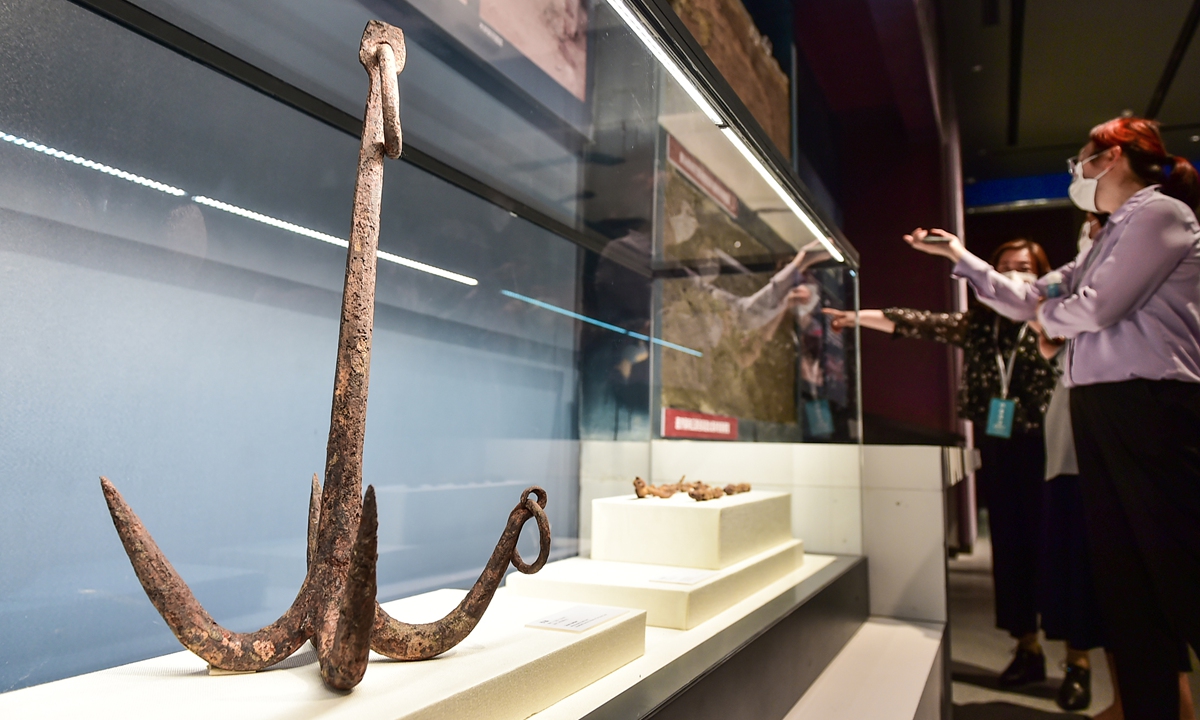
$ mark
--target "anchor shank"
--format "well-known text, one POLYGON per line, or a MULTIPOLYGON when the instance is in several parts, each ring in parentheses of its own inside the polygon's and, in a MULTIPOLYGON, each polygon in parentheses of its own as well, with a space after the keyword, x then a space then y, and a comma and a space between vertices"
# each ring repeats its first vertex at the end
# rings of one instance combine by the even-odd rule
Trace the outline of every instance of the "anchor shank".
MULTIPOLYGON (((374 307, 379 219, 383 180, 382 122, 379 87, 373 72, 363 132, 354 202, 353 222, 347 258, 325 476, 322 492, 322 508, 361 506, 361 461, 365 432, 374 307)), ((319 553, 334 550, 326 545, 335 537, 349 539, 358 525, 358 511, 344 518, 349 527, 340 532, 321 532, 319 553)), ((322 512, 321 522, 323 526, 330 521, 330 514, 322 512)), ((349 542, 337 551, 348 554, 349 542)))

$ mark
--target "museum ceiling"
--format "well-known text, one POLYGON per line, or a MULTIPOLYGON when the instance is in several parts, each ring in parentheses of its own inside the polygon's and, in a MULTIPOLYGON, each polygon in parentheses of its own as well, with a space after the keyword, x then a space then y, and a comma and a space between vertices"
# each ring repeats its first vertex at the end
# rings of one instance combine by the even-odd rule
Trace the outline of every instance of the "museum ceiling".
POLYGON ((1123 113, 1154 116, 1161 121, 1169 151, 1192 158, 1200 157, 1200 43, 1190 42, 1200 16, 1200 0, 1155 0, 1146 3, 1123 0, 945 0, 941 5, 946 63, 955 96, 961 135, 965 182, 1065 172, 1064 159, 1077 151, 1090 126, 1123 113))

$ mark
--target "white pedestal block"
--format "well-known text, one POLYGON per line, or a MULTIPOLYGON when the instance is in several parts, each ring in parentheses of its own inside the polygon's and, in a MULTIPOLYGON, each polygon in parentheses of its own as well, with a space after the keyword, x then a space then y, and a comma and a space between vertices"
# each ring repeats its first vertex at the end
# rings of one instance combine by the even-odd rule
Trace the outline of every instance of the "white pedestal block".
POLYGON ((786 493, 752 491, 699 503, 682 492, 668 498, 638 498, 632 495, 593 500, 591 559, 631 563, 642 563, 718 570, 791 540, 790 496, 786 493))
MULTIPOLYGON (((0 717, 109 718, 127 720, 158 718, 213 720, 308 718, 370 720, 432 720, 437 719, 524 720, 643 655, 645 646, 645 612, 633 610, 582 633, 529 628, 525 624, 571 607, 572 603, 518 596, 501 588, 474 632, 455 648, 438 658, 417 662, 395 662, 374 655, 361 684, 348 693, 333 692, 322 686, 314 652, 309 644, 275 669, 251 674, 209 676, 204 662, 187 651, 0 695, 0 717)), ((440 618, 463 598, 464 591, 444 590, 384 604, 391 615, 407 622, 428 622, 440 618)))
POLYGON ((548 564, 536 575, 509 575, 506 586, 514 593, 548 599, 645 609, 647 625, 687 630, 696 626, 799 568, 804 562, 803 543, 798 540, 789 540, 776 547, 721 570, 712 572, 709 577, 691 585, 663 581, 659 578, 681 575, 675 567, 572 558, 548 564))

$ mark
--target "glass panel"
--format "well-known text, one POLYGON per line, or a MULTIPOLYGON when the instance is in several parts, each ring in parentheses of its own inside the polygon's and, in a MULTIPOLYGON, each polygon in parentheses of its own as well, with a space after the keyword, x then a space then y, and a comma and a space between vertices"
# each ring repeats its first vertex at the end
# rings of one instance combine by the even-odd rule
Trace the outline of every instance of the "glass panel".
MULTIPOLYGON (((828 265, 801 269, 780 260, 778 272, 754 272, 744 267, 735 271, 666 278, 660 281, 662 337, 670 342, 658 349, 662 407, 736 419, 736 439, 747 441, 794 442, 856 442, 858 438, 856 385, 857 367, 854 333, 833 331, 822 308, 853 309, 853 279, 844 267, 828 265)), ((661 434, 670 438, 672 427, 660 428, 661 434)))
MULTIPOLYGON (((0 7, 0 53, 6 58, 0 119, 0 352, 0 484, 8 497, 0 512, 0 637, 0 689, 9 689, 175 650, 179 646, 144 597, 107 516, 96 476, 105 474, 117 484, 206 607, 222 622, 244 631, 271 621, 288 605, 303 580, 309 478, 324 465, 345 250, 328 242, 219 209, 218 201, 337 238, 348 229, 358 141, 69 3, 23 0, 0 7)), ((380 266, 364 479, 378 487, 381 514, 379 582, 382 599, 474 580, 523 488, 537 483, 549 490, 556 556, 573 554, 577 503, 576 322, 512 297, 517 294, 570 310, 576 304, 579 248, 404 163, 390 162, 386 171, 381 249, 477 280, 473 286, 385 261, 380 266)))
POLYGON ((831 332, 822 307, 851 308, 852 293, 846 285, 845 266, 832 262, 828 251, 729 139, 699 110, 677 82, 663 72, 662 134, 659 145, 661 222, 655 249, 656 299, 660 312, 656 333, 663 341, 656 350, 660 405, 658 436, 771 441, 854 441, 857 437, 857 407, 846 374, 856 369, 844 360, 854 353, 842 333, 831 332), (689 414, 682 419, 673 410, 689 414))
POLYGON ((356 58, 362 27, 374 17, 404 28, 410 61, 399 79, 407 141, 566 223, 580 228, 594 227, 596 198, 602 194, 589 176, 592 169, 620 164, 639 152, 650 138, 627 138, 624 145, 606 143, 603 136, 615 117, 634 127, 648 114, 718 175, 745 207, 796 248, 814 237, 731 142, 635 38, 608 2, 581 0, 306 0, 210 0, 201 4, 184 0, 133 0, 141 6, 354 115, 359 116, 367 83, 356 58))
MULTIPOLYGON (((384 194, 371 395, 364 472, 380 498, 380 597, 384 599, 473 581, 523 487, 537 483, 549 490, 556 558, 577 552, 581 478, 597 468, 622 467, 614 482, 627 492, 624 459, 647 458, 650 440, 668 436, 667 411, 688 413, 691 428, 740 427, 724 439, 847 442, 856 438, 858 372, 852 336, 831 333, 820 308, 854 306, 857 278, 829 256, 740 139, 716 123, 607 2, 506 0, 507 17, 493 0, 208 0, 138 0, 138 4, 356 117, 361 114, 367 85, 356 55, 363 26, 373 16, 402 25, 410 45, 401 83, 405 141, 576 230, 579 245, 404 162, 388 162, 384 194), (583 458, 601 442, 616 450, 583 458)), ((10 499, 0 511, 0 691, 175 650, 177 645, 141 592, 108 519, 95 476, 104 473, 118 485, 201 600, 223 624, 244 631, 273 620, 290 602, 303 579, 308 479, 323 466, 357 139, 65 0, 14 0, 0 5, 0 141, 0 486, 10 499)))
POLYGON ((202 4, 185 0, 138 0, 134 2, 357 117, 361 117, 367 78, 357 60, 362 29, 371 18, 391 23, 404 29, 409 61, 399 78, 405 141, 569 225, 582 227, 584 147, 592 133, 587 95, 589 9, 585 0, 556 3, 497 0, 325 0, 211 0, 202 4), (555 11, 543 21, 538 12, 542 5, 555 11), (504 5, 511 5, 510 12, 497 12, 504 5))
MULTIPOLYGON (((659 410, 674 408, 741 418, 745 438, 784 440, 850 438, 844 431, 814 435, 803 430, 800 323, 807 328, 810 346, 824 319, 819 312, 797 315, 832 301, 827 297, 792 298, 794 320, 784 323, 788 292, 815 286, 815 276, 786 272, 767 290, 769 274, 782 270, 801 247, 808 251, 801 270, 830 257, 817 242, 814 226, 789 207, 741 139, 697 104, 695 88, 659 63, 625 21, 635 21, 623 0, 507 0, 503 14, 496 0, 332 0, 297 3, 269 0, 251 6, 242 1, 136 0, 139 4, 353 113, 365 86, 353 50, 365 21, 374 15, 404 27, 411 58, 401 78, 407 141, 609 246, 595 265, 582 268, 581 311, 595 321, 582 326, 580 429, 583 438, 625 440, 664 436, 659 410), (651 322, 652 306, 665 313, 661 322, 651 322), (723 272, 731 275, 714 282, 704 279, 723 272), (708 379, 729 383, 715 391, 708 379)), ((856 414, 852 403, 840 403, 847 413, 856 414)))

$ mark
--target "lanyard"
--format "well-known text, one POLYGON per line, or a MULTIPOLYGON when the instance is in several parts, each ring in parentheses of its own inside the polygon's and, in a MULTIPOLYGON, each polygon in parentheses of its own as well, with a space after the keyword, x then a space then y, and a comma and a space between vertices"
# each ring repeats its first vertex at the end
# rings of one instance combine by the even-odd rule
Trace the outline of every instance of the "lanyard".
POLYGON ((1015 366, 1015 362, 1019 348, 1028 327, 1028 323, 1022 324, 1007 365, 999 349, 999 318, 997 317, 994 327, 994 336, 996 343, 996 361, 1000 372, 1001 394, 1002 399, 1008 399, 1011 380, 1015 366))

